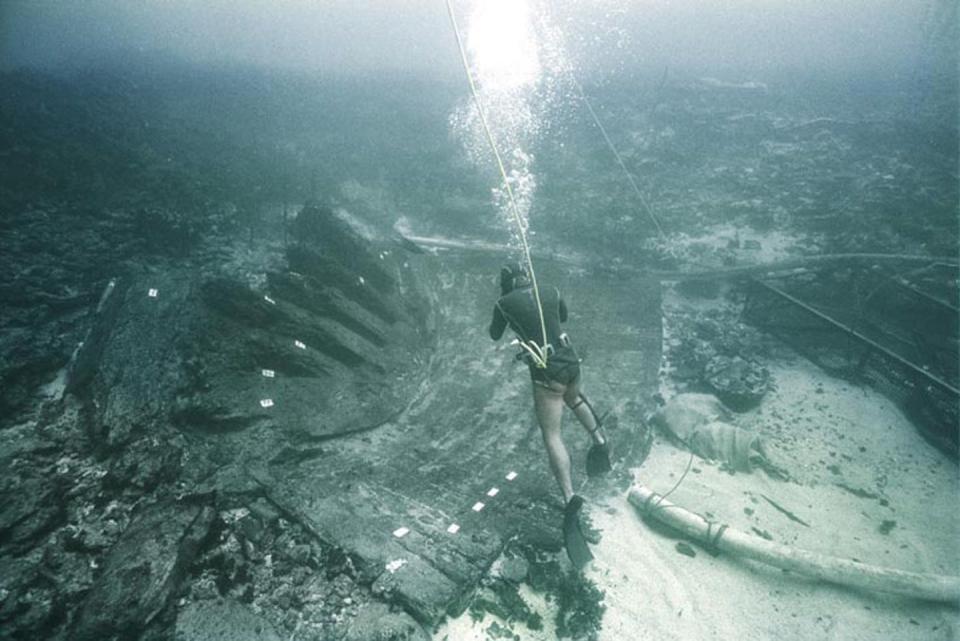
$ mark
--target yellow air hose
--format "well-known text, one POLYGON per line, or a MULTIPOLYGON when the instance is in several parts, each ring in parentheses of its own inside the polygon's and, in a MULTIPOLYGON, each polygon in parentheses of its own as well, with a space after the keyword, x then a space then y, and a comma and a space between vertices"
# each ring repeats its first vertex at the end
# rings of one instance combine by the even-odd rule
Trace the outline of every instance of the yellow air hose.
POLYGON ((548 359, 546 330, 543 311, 537 282, 522 219, 499 151, 489 126, 480 96, 472 75, 452 5, 450 0, 446 0, 446 4, 462 62, 472 95, 478 111, 484 131, 495 158, 507 192, 510 209, 516 224, 532 286, 539 317, 543 346, 533 343, 521 342, 522 346, 538 368, 546 368, 548 359))

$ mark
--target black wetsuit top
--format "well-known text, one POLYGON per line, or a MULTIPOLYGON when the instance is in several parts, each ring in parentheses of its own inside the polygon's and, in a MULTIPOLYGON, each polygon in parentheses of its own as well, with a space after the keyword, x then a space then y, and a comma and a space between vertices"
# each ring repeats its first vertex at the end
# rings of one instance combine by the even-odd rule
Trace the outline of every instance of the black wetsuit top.
MULTIPOLYGON (((567 320, 568 312, 566 305, 557 288, 552 287, 540 290, 540 297, 548 343, 553 347, 547 358, 548 365, 545 369, 537 366, 531 359, 527 359, 532 378, 543 382, 554 381, 564 384, 569 384, 579 376, 579 359, 569 342, 561 338, 562 331, 560 324, 567 320)), ((499 340, 508 325, 522 341, 535 343, 539 346, 543 346, 540 318, 533 289, 530 285, 515 289, 498 300, 495 306, 489 330, 492 339, 499 340)))

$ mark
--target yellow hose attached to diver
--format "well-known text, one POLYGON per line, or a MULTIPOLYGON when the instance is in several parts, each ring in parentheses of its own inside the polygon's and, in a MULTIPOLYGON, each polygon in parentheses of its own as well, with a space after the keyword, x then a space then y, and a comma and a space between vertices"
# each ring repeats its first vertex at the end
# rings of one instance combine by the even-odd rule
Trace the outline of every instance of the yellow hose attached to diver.
POLYGON ((483 128, 495 158, 507 192, 510 208, 516 224, 532 286, 539 317, 543 345, 537 345, 534 341, 520 343, 537 367, 545 368, 548 360, 547 339, 544 316, 538 286, 522 219, 502 159, 488 123, 481 99, 472 75, 452 5, 450 0, 446 0, 446 4, 463 65, 473 98, 479 114, 483 128))

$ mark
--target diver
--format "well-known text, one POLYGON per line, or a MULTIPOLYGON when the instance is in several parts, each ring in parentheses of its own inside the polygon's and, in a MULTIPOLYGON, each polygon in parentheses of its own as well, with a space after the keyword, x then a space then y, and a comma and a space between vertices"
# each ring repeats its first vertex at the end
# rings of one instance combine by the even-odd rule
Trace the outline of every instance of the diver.
POLYGON ((584 499, 575 494, 573 488, 570 457, 561 436, 561 422, 564 403, 571 410, 593 441, 587 457, 587 476, 593 476, 610 471, 608 443, 602 432, 602 421, 580 389, 580 360, 566 333, 561 331, 560 324, 567 320, 567 307, 557 288, 552 287, 539 290, 547 342, 543 340, 540 314, 530 277, 520 264, 508 264, 500 269, 501 295, 495 305, 489 331, 492 340, 499 340, 508 325, 514 331, 523 350, 517 357, 526 360, 531 375, 535 410, 552 472, 560 487, 564 500, 564 534, 568 553, 574 565, 581 566, 592 557, 579 530, 579 512, 584 499), (547 355, 545 368, 536 357, 542 347, 547 355))

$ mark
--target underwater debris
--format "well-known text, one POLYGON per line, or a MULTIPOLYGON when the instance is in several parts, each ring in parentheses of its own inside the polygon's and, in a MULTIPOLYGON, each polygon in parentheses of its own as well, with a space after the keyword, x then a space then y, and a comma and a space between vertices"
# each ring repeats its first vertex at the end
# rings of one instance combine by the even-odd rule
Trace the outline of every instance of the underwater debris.
POLYGON ((739 356, 730 357, 718 355, 708 361, 704 369, 704 380, 725 405, 736 411, 743 412, 757 406, 772 386, 772 380, 769 370, 754 361, 748 361, 739 356))
POLYGON ((800 518, 790 511, 783 507, 779 503, 762 494, 760 496, 772 506, 791 520, 806 527, 810 527, 809 523, 800 518))
POLYGON ((883 520, 878 529, 879 532, 884 535, 888 535, 897 525, 897 521, 893 520, 883 520))
POLYGON ((682 541, 676 543, 675 548, 676 551, 681 554, 692 558, 696 558, 696 551, 690 544, 682 541))
POLYGON ((482 621, 488 612, 503 621, 507 630, 514 625, 521 625, 531 630, 541 630, 544 626, 542 615, 520 594, 523 585, 546 600, 553 615, 553 622, 558 637, 588 640, 597 638, 605 609, 602 591, 591 581, 578 572, 564 569, 564 565, 556 554, 523 544, 514 544, 505 548, 503 556, 494 566, 500 568, 488 579, 468 608, 473 621, 482 621))

